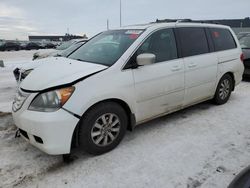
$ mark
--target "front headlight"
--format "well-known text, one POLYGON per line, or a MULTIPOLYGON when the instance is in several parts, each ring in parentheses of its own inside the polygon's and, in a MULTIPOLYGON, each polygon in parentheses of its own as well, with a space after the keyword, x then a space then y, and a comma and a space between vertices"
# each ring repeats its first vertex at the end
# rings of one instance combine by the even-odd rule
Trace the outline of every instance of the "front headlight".
POLYGON ((47 92, 46 93, 42 93, 35 97, 35 98, 31 103, 29 107, 29 110, 44 112, 53 112, 59 110, 67 101, 73 93, 75 89, 75 87, 71 86, 73 87, 69 87, 56 90, 47 92))

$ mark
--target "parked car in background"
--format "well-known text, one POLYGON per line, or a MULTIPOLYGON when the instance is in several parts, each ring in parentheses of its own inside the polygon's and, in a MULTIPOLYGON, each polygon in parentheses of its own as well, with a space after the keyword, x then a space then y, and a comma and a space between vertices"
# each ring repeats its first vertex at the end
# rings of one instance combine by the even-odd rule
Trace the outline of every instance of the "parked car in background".
POLYGON ((21 48, 19 43, 17 42, 3 42, 0 46, 0 51, 14 51, 12 50, 17 51, 21 49, 21 48))
POLYGON ((43 48, 40 46, 41 44, 37 42, 30 42, 26 44, 25 49, 26 50, 37 50, 43 48))
POLYGON ((20 50, 25 50, 27 45, 29 42, 30 41, 23 41, 21 42, 20 43, 20 50))
POLYGON ((240 39, 245 36, 249 34, 250 34, 250 32, 241 32, 237 34, 237 38, 240 39))
POLYGON ((213 99, 215 103, 220 105, 225 103, 229 100, 231 93, 241 81, 244 68, 242 61, 242 51, 236 36, 230 28, 226 26, 209 24, 173 22, 174 23, 158 23, 136 26, 130 26, 115 30, 106 31, 94 37, 67 57, 54 57, 43 59, 46 63, 32 71, 21 83, 13 104, 12 112, 15 124, 19 129, 21 136, 33 145, 46 153, 55 155, 60 154, 70 154, 72 145, 77 145, 87 152, 96 155, 102 154, 115 148, 122 140, 127 130, 132 130, 137 125, 150 120, 207 100, 213 99))
POLYGON ((43 52, 38 52, 34 53, 33 58, 33 60, 40 59, 48 57, 52 57, 55 56, 64 50, 65 50, 71 46, 80 42, 85 42, 88 40, 86 39, 75 39, 68 41, 61 44, 62 45, 57 46, 55 50, 43 52))
MULTIPOLYGON (((14 75, 17 82, 19 83, 32 71, 36 68, 40 66, 45 64, 48 61, 36 60, 38 61, 33 61, 25 64, 21 66, 16 67, 13 72, 14 75)), ((66 57, 70 55, 73 52, 83 45, 86 42, 81 41, 72 45, 68 48, 64 50, 62 50, 58 52, 53 56, 55 57, 66 57)))
POLYGON ((44 41, 43 42, 39 42, 39 44, 42 50, 43 49, 47 49, 56 48, 56 44, 52 43, 53 42, 44 41))
POLYGON ((44 48, 47 49, 56 48, 56 45, 51 42, 47 42, 44 44, 44 48))
POLYGON ((246 34, 239 39, 240 44, 244 55, 244 65, 245 69, 244 74, 245 77, 249 77, 250 75, 250 33, 246 34))
POLYGON ((56 57, 60 57, 58 56, 62 57, 66 57, 69 56, 69 55, 80 47, 84 44, 86 43, 85 39, 84 41, 79 41, 75 43, 74 43, 66 49, 64 50, 62 50, 58 51, 58 53, 54 56, 56 57))

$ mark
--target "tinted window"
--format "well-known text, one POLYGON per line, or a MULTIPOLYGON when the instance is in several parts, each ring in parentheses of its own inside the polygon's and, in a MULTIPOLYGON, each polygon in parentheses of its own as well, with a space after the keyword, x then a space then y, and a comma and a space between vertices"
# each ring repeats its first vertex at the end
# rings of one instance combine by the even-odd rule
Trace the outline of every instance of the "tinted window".
POLYGON ((174 34, 172 29, 163 29, 165 30, 161 30, 154 33, 145 41, 137 51, 136 55, 142 54, 145 53, 151 53, 155 55, 156 57, 156 62, 161 62, 176 59, 177 57, 177 52, 175 38, 174 34))
POLYGON ((232 49, 237 47, 234 39, 231 33, 228 29, 214 28, 212 28, 210 29, 211 33, 215 48, 215 51, 220 51, 225 50, 232 49))
POLYGON ((204 54, 209 52, 209 48, 206 36, 205 30, 202 28, 177 28, 180 40, 182 53, 183 58, 184 57, 193 56, 195 55, 204 54))

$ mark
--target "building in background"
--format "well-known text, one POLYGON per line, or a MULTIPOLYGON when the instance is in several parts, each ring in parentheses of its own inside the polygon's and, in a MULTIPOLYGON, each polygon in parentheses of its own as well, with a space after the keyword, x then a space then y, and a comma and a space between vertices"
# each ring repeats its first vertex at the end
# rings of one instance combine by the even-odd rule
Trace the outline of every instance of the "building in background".
POLYGON ((52 35, 36 36, 29 36, 29 41, 37 42, 46 41, 53 41, 57 42, 64 41, 68 41, 74 39, 84 39, 86 38, 87 40, 87 36, 85 34, 82 36, 76 35, 66 34, 64 35, 52 35))

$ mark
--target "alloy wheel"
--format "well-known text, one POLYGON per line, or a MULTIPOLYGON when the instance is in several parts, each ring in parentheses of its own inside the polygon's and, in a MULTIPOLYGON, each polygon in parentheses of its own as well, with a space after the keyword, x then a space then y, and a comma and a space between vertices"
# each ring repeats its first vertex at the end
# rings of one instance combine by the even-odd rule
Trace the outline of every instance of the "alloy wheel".
POLYGON ((230 92, 230 81, 227 79, 226 79, 222 81, 219 89, 219 97, 223 100, 227 98, 229 96, 230 92))
POLYGON ((113 113, 108 113, 101 115, 95 122, 91 131, 91 136, 92 140, 95 144, 99 146, 104 147, 111 144, 117 137, 119 135, 121 126, 120 120, 117 115, 116 115, 113 113))

